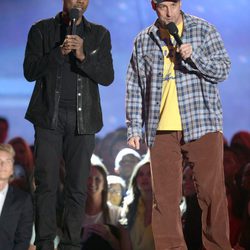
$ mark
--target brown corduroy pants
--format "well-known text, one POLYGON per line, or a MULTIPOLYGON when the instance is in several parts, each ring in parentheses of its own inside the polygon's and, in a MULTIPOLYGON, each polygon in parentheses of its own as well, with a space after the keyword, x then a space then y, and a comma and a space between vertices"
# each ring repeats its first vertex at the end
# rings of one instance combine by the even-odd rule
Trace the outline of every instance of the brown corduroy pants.
POLYGON ((229 239, 229 228, 227 204, 224 181, 223 158, 223 135, 219 132, 209 133, 197 140, 184 144, 182 142, 182 132, 178 131, 163 131, 157 133, 154 146, 150 149, 154 199, 152 219, 152 226, 156 250, 166 250, 170 249, 183 250, 187 249, 183 236, 180 211, 179 205, 182 194, 182 150, 185 151, 188 161, 194 163, 193 171, 199 204, 202 210, 202 236, 203 244, 206 250, 231 250, 229 239))

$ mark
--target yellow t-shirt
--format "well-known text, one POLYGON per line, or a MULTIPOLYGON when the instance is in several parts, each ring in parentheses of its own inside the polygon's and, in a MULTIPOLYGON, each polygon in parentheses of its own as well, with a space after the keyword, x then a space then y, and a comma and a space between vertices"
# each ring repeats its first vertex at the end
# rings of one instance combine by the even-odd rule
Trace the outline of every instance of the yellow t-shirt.
MULTIPOLYGON (((175 40, 166 30, 160 29, 161 37, 166 43, 166 45, 162 47, 163 54, 164 58, 163 83, 162 90, 162 95, 160 111, 160 118, 157 130, 168 130, 181 131, 182 129, 181 120, 178 103, 177 93, 175 80, 174 61, 175 59, 176 47, 173 46, 171 40, 175 40)), ((177 25, 179 33, 179 36, 181 36, 183 29, 183 21, 177 25)))
POLYGON ((151 224, 145 227, 144 222, 144 220, 145 208, 141 198, 139 200, 135 221, 132 227, 130 232, 130 236, 132 247, 132 249, 137 250, 154 250, 155 248, 151 224))

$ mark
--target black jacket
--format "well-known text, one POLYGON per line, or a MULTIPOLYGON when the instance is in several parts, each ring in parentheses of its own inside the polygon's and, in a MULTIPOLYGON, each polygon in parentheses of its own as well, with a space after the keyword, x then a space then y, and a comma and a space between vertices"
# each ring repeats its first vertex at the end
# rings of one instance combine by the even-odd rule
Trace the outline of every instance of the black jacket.
MULTIPOLYGON (((65 58, 62 56, 59 45, 63 42, 59 40, 62 25, 60 16, 61 12, 54 18, 48 19, 40 21, 32 26, 29 32, 24 61, 24 72, 25 78, 29 81, 36 81, 33 93, 25 117, 35 125, 44 128, 52 129, 56 127, 57 123, 61 84, 62 68, 65 58)), ((86 57, 83 62, 77 61, 76 64, 78 69, 77 78, 77 128, 79 134, 92 134, 98 132, 103 126, 99 92, 98 83, 106 86, 112 83, 114 77, 113 64, 112 60, 110 35, 109 31, 102 26, 88 22, 85 18, 83 18, 84 36, 84 49, 86 57)))
POLYGON ((30 244, 31 237, 32 233, 33 217, 33 207, 31 197, 29 194, 15 187, 9 186, 5 201, 4 203, 2 212, 0 218, 0 250, 27 250, 30 244))

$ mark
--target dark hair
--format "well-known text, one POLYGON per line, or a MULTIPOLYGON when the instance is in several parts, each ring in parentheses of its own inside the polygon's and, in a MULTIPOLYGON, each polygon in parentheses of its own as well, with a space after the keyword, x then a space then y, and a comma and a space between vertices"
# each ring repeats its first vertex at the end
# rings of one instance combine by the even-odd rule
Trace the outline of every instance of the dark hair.
POLYGON ((102 174, 104 181, 104 187, 102 193, 102 200, 101 205, 103 213, 104 223, 105 224, 109 224, 110 222, 109 208, 107 203, 108 199, 108 187, 107 178, 108 172, 105 166, 100 164, 98 165, 91 165, 94 167, 102 174))
POLYGON ((34 160, 32 151, 30 147, 26 141, 26 140, 21 137, 14 137, 7 143, 11 144, 15 151, 15 145, 18 144, 22 145, 22 146, 24 150, 24 163, 22 163, 22 165, 25 169, 27 173, 27 175, 30 175, 34 168, 34 160))
POLYGON ((9 123, 7 119, 3 117, 0 117, 0 121, 1 123, 5 123, 6 125, 7 130, 9 127, 9 123))
POLYGON ((131 229, 135 221, 136 214, 139 200, 141 193, 137 185, 137 181, 136 180, 141 168, 146 165, 151 163, 150 162, 149 155, 147 154, 135 167, 131 176, 129 186, 127 198, 126 196, 123 210, 126 212, 121 216, 126 217, 125 221, 124 223, 124 218, 121 219, 121 223, 126 225, 129 230, 131 229), (126 205, 126 200, 128 201, 126 205))

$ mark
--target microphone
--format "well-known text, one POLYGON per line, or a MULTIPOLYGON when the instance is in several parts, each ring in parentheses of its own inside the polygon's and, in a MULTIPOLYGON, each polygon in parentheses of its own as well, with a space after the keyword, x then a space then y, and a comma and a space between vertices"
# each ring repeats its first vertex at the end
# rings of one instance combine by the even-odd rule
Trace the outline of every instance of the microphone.
MULTIPOLYGON (((170 35, 172 35, 176 41, 176 43, 179 45, 177 46, 181 46, 183 43, 179 35, 178 34, 178 29, 175 23, 173 22, 171 22, 169 23, 165 26, 168 31, 169 31, 170 35)), ((193 65, 194 69, 195 68, 197 67, 195 66, 190 58, 190 57, 185 60, 185 61, 193 65)))
POLYGON ((77 8, 74 8, 70 9, 69 13, 69 17, 71 21, 71 35, 76 35, 76 21, 78 20, 79 16, 79 10, 77 8))
POLYGON ((166 29, 169 31, 170 35, 171 35, 175 38, 176 42, 180 47, 183 43, 179 35, 178 34, 178 29, 175 23, 173 22, 171 22, 166 25, 166 29))

